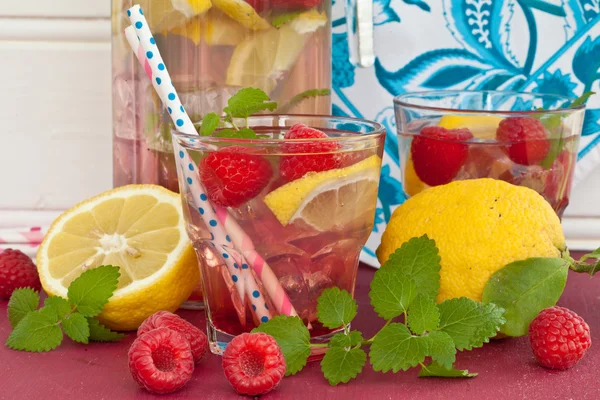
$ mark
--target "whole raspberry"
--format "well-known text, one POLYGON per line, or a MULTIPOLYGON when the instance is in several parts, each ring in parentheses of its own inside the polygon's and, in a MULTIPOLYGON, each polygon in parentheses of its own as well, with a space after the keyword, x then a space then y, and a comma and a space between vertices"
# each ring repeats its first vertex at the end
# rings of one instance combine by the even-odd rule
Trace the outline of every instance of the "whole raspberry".
POLYGON ((225 375, 237 393, 253 396, 265 394, 275 388, 284 376, 286 369, 285 360, 281 351, 274 338, 266 333, 243 333, 232 340, 227 346, 223 354, 222 363, 225 375))
POLYGON ((194 368, 194 362, 189 343, 181 334, 166 328, 157 328, 138 337, 132 344, 128 352, 129 368, 134 379, 140 386, 153 393, 163 394, 173 392, 181 388, 191 379, 194 368))
POLYGON ((589 326, 583 319, 571 310, 556 306, 542 310, 529 326, 529 337, 534 356, 542 366, 553 369, 566 369, 572 367, 580 360, 591 345, 591 340, 589 326))
POLYGON ((291 141, 283 145, 283 150, 287 155, 281 157, 280 168, 280 175, 288 182, 298 179, 302 177, 309 172, 321 172, 341 167, 342 163, 340 153, 336 153, 340 146, 336 142, 329 140, 319 140, 330 138, 323 132, 299 123, 291 127, 288 132, 284 135, 284 139, 288 139, 291 141), (316 139, 311 141, 301 141, 294 144, 293 139, 316 139))
POLYGON ((261 156, 244 152, 244 148, 229 147, 217 152, 211 153, 200 162, 200 178, 211 201, 219 205, 227 207, 237 207, 257 196, 268 184, 272 176, 271 164, 261 156))
POLYGON ((496 133, 496 140, 507 144, 505 148, 510 159, 517 164, 526 165, 534 165, 539 163, 547 156, 550 146, 546 131, 542 123, 538 119, 530 117, 514 117, 503 119, 499 124, 496 133))
POLYGON ((177 315, 166 311, 159 311, 147 318, 138 329, 137 334, 138 337, 154 329, 162 327, 175 331, 183 335, 189 343, 191 348, 195 363, 199 362, 204 358, 207 353, 208 347, 208 341, 207 337, 201 330, 177 315))
POLYGON ((8 299, 16 288, 20 288, 29 287, 37 291, 41 291, 41 285, 36 267, 30 258, 19 250, 7 249, 0 253, 0 299, 8 299))
POLYGON ((445 128, 437 126, 427 126, 422 129, 419 134, 412 139, 411 150, 411 155, 415 172, 422 181, 431 186, 443 185, 452 181, 456 176, 468 157, 468 144, 464 143, 474 137, 469 129, 453 129, 449 130, 445 128))

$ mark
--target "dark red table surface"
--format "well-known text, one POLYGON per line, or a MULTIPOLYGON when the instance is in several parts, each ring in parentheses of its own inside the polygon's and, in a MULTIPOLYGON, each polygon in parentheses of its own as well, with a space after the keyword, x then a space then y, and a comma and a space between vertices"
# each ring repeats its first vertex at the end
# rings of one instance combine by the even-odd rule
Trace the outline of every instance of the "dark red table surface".
MULTIPOLYGON (((482 348, 458 354, 457 367, 479 373, 478 377, 470 379, 417 378, 417 371, 384 374, 374 372, 367 365, 360 376, 349 383, 331 387, 323 377, 318 362, 311 363, 295 376, 284 378, 278 389, 262 397, 267 400, 289 399, 406 399, 600 399, 600 278, 571 273, 565 292, 559 304, 575 311, 587 321, 591 329, 593 345, 580 363, 568 371, 551 371, 538 366, 534 360, 526 337, 493 341, 482 348)), ((180 391, 170 395, 154 396, 139 388, 131 378, 127 364, 127 351, 135 336, 131 334, 119 343, 80 345, 66 339, 58 349, 47 353, 29 353, 10 350, 0 345, 0 399, 147 399, 161 397, 171 399, 219 399, 238 398, 224 377, 218 356, 210 355, 207 361, 196 367, 192 380, 180 391)), ((367 295, 374 270, 361 264, 357 282, 356 296, 359 307, 359 314, 353 325, 367 336, 374 334, 383 322, 374 314, 367 295)), ((6 300, 0 303, 0 340, 5 341, 11 329, 6 314, 6 300)), ((202 328, 205 324, 204 312, 181 310, 179 314, 202 328)))

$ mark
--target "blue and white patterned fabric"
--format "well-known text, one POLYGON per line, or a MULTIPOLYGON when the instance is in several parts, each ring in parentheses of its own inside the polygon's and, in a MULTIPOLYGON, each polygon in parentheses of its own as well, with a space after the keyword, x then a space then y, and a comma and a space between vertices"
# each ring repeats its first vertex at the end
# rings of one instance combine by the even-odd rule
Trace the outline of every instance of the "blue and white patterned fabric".
MULTIPOLYGON (((590 90, 600 93, 600 0, 374 0, 375 46, 376 62, 373 68, 361 69, 348 62, 347 39, 343 0, 334 3, 333 64, 333 113, 371 119, 383 123, 388 130, 374 231, 362 255, 362 260, 374 266, 379 266, 374 253, 386 223, 394 209, 405 200, 401 185, 392 97, 405 92, 438 89, 501 90, 530 91, 575 96, 590 90)), ((589 99, 586 113, 575 181, 575 185, 600 162, 600 94, 589 99)))

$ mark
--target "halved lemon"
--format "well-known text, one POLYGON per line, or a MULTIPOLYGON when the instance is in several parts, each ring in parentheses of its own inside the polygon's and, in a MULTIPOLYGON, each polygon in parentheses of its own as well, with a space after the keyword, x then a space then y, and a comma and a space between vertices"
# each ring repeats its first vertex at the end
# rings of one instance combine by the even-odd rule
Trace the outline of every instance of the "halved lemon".
POLYGON ((272 26, 268 22, 259 15, 252 6, 243 0, 212 0, 213 5, 222 11, 237 22, 246 27, 253 30, 262 30, 270 28, 272 26))
POLYGON ((234 49, 227 72, 226 83, 231 86, 259 88, 269 94, 276 86, 278 81, 286 71, 290 70, 295 63, 304 47, 306 36, 298 33, 288 24, 278 29, 273 28, 266 31, 254 34, 243 41, 234 49))
POLYGON ((66 297, 68 285, 85 271, 103 265, 119 266, 121 274, 117 289, 98 318, 105 325, 116 330, 134 330, 149 316, 160 310, 175 311, 189 296, 199 280, 198 262, 186 232, 179 195, 157 185, 130 185, 108 191, 84 201, 63 213, 51 226, 38 251, 37 266, 43 288, 50 295, 66 297))
POLYGON ((493 139, 495 136, 497 127, 502 119, 501 117, 491 116, 445 115, 444 114, 437 125, 449 129, 468 128, 472 133, 475 138, 484 139, 493 139))
POLYGON ((267 195, 264 201, 282 224, 286 225, 300 219, 320 231, 324 231, 362 227, 369 229, 373 226, 374 215, 377 199, 381 160, 376 154, 366 159, 348 167, 315 173, 309 173, 303 177, 280 187, 267 195))

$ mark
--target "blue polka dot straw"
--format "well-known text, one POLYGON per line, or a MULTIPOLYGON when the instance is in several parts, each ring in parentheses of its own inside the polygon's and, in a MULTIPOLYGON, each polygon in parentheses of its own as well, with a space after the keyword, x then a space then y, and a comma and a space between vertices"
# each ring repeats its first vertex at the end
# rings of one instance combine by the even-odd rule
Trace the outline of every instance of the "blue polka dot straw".
MULTIPOLYGON (((147 22, 139 5, 134 5, 127 13, 132 24, 125 32, 129 44, 151 80, 152 84, 164 105, 168 109, 173 122, 180 132, 191 134, 197 134, 192 122, 180 101, 159 50, 153 37, 147 22)), ((217 217, 217 212, 210 204, 206 204, 208 198, 204 189, 200 182, 197 169, 193 167, 193 162, 186 149, 181 146, 174 136, 173 139, 174 152, 179 156, 175 158, 179 165, 178 172, 182 181, 187 183, 187 187, 191 193, 195 207, 199 210, 204 221, 209 228, 213 245, 225 245, 231 241, 224 228, 217 217)), ((271 319, 271 314, 264 306, 264 297, 257 284, 256 279, 250 269, 235 270, 232 257, 222 257, 227 265, 240 297, 245 298, 244 293, 257 301, 255 314, 260 321, 271 319), (256 292, 259 297, 252 297, 256 292), (237 275, 241 272, 241 276, 237 275)), ((221 247, 225 256, 230 252, 226 247, 221 247)), ((238 263, 242 264, 243 257, 240 253, 238 263)))

